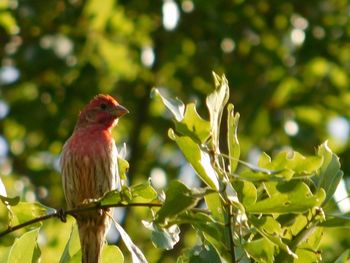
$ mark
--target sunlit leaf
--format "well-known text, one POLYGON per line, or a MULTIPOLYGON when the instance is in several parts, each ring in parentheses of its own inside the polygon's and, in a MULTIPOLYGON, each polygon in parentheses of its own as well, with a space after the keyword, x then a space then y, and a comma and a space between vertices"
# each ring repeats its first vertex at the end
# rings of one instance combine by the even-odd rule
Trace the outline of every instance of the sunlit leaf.
MULTIPOLYGON (((25 202, 19 202, 17 205, 12 207, 12 210, 16 219, 18 220, 18 223, 22 223, 28 221, 37 217, 47 215, 48 213, 52 213, 56 211, 55 209, 45 206, 44 205, 37 202, 33 203, 25 202)), ((34 225, 37 227, 39 223, 38 223, 34 225)), ((30 227, 34 227, 33 225, 30 227)))
POLYGON ((124 257, 121 251, 118 246, 112 245, 104 245, 103 248, 101 257, 103 262, 123 263, 124 261, 124 257))
POLYGON ((256 188, 253 183, 252 183, 248 181, 244 181, 236 180, 233 184, 233 185, 236 190, 238 195, 238 199, 244 204, 242 205, 250 205, 255 203, 257 199, 257 192, 256 188))
POLYGON ((175 141, 184 155, 185 157, 194 169, 198 175, 202 180, 205 183, 212 188, 218 190, 219 188, 219 184, 218 177, 211 163, 210 157, 208 153, 202 150, 199 145, 194 142, 190 137, 186 136, 177 136, 171 128, 168 133, 169 137, 175 141))
POLYGON ((107 205, 111 205, 120 203, 122 200, 121 195, 119 190, 115 190, 105 193, 104 195, 99 201, 102 206, 107 205))
POLYGON ((175 123, 176 131, 179 133, 190 137, 198 143, 203 143, 206 141, 210 134, 210 123, 199 116, 196 110, 196 107, 194 103, 191 103, 186 105, 186 110, 183 118, 181 122, 177 122, 175 123))
POLYGON ((166 198, 164 203, 160 210, 158 211, 156 220, 159 222, 165 222, 166 218, 171 217, 184 211, 187 209, 196 205, 198 201, 198 198, 196 198, 192 195, 192 191, 186 186, 182 183, 178 181, 172 181, 169 186, 166 192, 166 198))
POLYGON ((234 114, 234 106, 230 103, 227 108, 228 113, 227 128, 227 137, 228 143, 227 141, 229 155, 230 159, 229 160, 230 165, 229 167, 229 171, 232 175, 236 170, 237 166, 240 155, 240 147, 237 135, 238 124, 240 115, 238 113, 234 114))
POLYGON ((153 222, 142 221, 142 222, 146 228, 152 231, 151 238, 152 242, 156 247, 168 250, 173 249, 173 247, 177 244, 180 239, 180 230, 178 226, 176 225, 172 225, 168 227, 161 227, 157 225, 153 222))
POLYGON ((249 218, 251 223, 256 227, 257 231, 264 237, 286 252, 286 253, 294 258, 296 258, 297 257, 295 253, 289 248, 289 246, 282 241, 282 230, 281 226, 276 220, 269 216, 260 217, 260 218, 253 216, 249 218))
POLYGON ((155 189, 151 186, 150 181, 148 181, 145 183, 139 184, 131 187, 131 191, 133 198, 140 197, 141 197, 144 199, 152 201, 153 200, 157 197, 157 193, 155 189))
POLYGON ((252 258, 258 262, 265 263, 274 262, 274 257, 276 246, 270 241, 264 238, 260 238, 246 243, 245 242, 244 247, 246 251, 252 258))
POLYGON ((229 89, 228 82, 225 76, 220 77, 215 73, 213 71, 213 75, 215 84, 215 89, 212 93, 207 96, 206 100, 206 104, 208 108, 210 116, 210 121, 212 136, 213 144, 216 150, 220 149, 219 148, 220 127, 223 110, 228 101, 229 97, 229 89))
POLYGON ((129 163, 124 159, 118 156, 118 174, 120 178, 122 181, 126 181, 127 179, 127 178, 126 174, 129 168, 129 163))
POLYGON ((176 98, 177 99, 168 98, 163 94, 162 93, 159 89, 155 88, 151 90, 151 96, 155 97, 156 96, 160 97, 162 100, 164 104, 168 109, 174 116, 177 121, 180 122, 183 120, 185 111, 185 106, 183 103, 183 102, 176 98))
POLYGON ((318 189, 323 188, 326 192, 326 197, 323 204, 325 204, 331 199, 339 183, 343 176, 343 172, 340 168, 340 164, 338 156, 334 154, 328 146, 326 141, 318 149, 318 155, 323 158, 323 163, 318 172, 320 178, 315 178, 317 181, 317 185, 318 189))
POLYGON ((304 212, 314 207, 320 206, 324 200, 325 196, 325 191, 321 189, 313 195, 309 188, 304 182, 298 181, 291 181, 283 183, 271 182, 265 184, 269 195, 269 197, 247 206, 246 208, 249 212, 254 213, 293 213, 304 212))
POLYGON ((7 262, 29 263, 36 262, 38 261, 41 253, 37 243, 37 240, 40 228, 36 228, 23 234, 20 238, 16 239, 10 251, 9 256, 7 262))
POLYGON ((140 249, 133 243, 131 239, 127 233, 120 224, 119 224, 114 220, 113 219, 114 224, 118 231, 125 245, 131 254, 132 255, 132 259, 134 263, 147 263, 147 260, 140 249))
POLYGON ((80 263, 82 258, 81 251, 80 241, 79 236, 77 224, 73 224, 72 227, 71 231, 70 236, 67 242, 62 255, 61 256, 59 263, 80 263))

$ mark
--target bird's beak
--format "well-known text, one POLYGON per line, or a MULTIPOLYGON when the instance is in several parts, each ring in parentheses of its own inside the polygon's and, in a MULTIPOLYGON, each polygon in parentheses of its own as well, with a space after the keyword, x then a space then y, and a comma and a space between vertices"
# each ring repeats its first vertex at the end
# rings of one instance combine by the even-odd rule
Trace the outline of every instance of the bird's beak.
POLYGON ((118 118, 123 116, 128 113, 130 112, 126 109, 126 108, 121 105, 119 105, 119 104, 115 106, 112 111, 113 115, 114 115, 118 118))

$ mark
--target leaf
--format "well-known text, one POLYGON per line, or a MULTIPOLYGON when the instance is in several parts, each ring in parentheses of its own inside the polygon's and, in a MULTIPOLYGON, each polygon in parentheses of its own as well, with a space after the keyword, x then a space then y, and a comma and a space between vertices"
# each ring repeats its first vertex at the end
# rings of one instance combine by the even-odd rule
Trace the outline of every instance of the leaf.
POLYGON ((164 223, 168 217, 172 217, 182 212, 191 207, 195 206, 198 201, 198 198, 194 197, 191 190, 186 186, 182 183, 176 180, 171 182, 166 192, 166 197, 165 201, 163 205, 157 213, 156 220, 157 223, 164 223))
POLYGON ((208 138, 210 134, 210 123, 206 120, 202 119, 198 114, 196 110, 196 107, 194 103, 191 103, 186 105, 186 109, 185 113, 181 122, 177 122, 175 123, 176 131, 181 134, 184 135, 188 136, 198 143, 204 143, 208 138))
POLYGON ((233 174, 236 170, 238 163, 238 162, 240 155, 240 148, 239 141, 237 135, 238 124, 240 115, 238 113, 234 114, 234 106, 230 103, 227 108, 228 112, 227 129, 227 137, 228 143, 227 141, 229 156, 229 164, 230 162, 229 170, 230 174, 233 174))
POLYGON ((226 212, 221 200, 220 196, 218 193, 214 193, 206 196, 205 197, 205 201, 208 208, 214 220, 224 224, 226 220, 226 212))
POLYGON ((298 181, 290 181, 281 183, 273 182, 269 182, 265 184, 269 197, 259 201, 253 204, 247 205, 246 208, 250 213, 297 213, 304 212, 311 208, 320 206, 324 200, 325 196, 325 191, 321 189, 313 195, 309 188, 304 182, 298 181))
POLYGON ((61 256, 59 263, 80 263, 82 255, 81 254, 81 248, 78 230, 77 224, 76 223, 72 225, 70 236, 67 242, 62 255, 61 256))
POLYGON ((36 228, 23 234, 20 238, 17 238, 11 248, 7 262, 20 263, 29 263, 36 262, 39 260, 41 253, 37 243, 37 240, 40 228, 36 228))
POLYGON ((103 197, 99 200, 98 201, 102 206, 109 205, 117 204, 121 203, 122 200, 121 195, 119 190, 111 190, 113 191, 106 192, 103 197))
POLYGON ((202 244, 189 249, 178 258, 177 263, 200 263, 204 262, 217 263, 221 263, 221 260, 217 252, 213 246, 209 244, 210 245, 206 245, 202 244))
POLYGON ((319 178, 315 178, 317 181, 317 189, 323 188, 326 192, 326 197, 324 201, 324 205, 331 199, 339 183, 343 176, 343 171, 339 169, 341 168, 338 156, 334 154, 328 146, 327 141, 321 145, 320 145, 317 152, 319 156, 323 158, 323 163, 318 172, 319 178))
MULTIPOLYGON (((30 220, 47 214, 56 212, 56 210, 52 208, 45 206, 42 204, 37 202, 33 203, 25 202, 19 202, 17 205, 12 207, 12 210, 16 219, 17 219, 19 223, 23 223, 30 220)), ((42 224, 40 222, 38 223, 30 226, 30 228, 35 227, 39 227, 37 226, 42 224)))
POLYGON ((342 214, 340 215, 327 215, 325 221, 320 223, 319 226, 326 227, 335 227, 346 228, 350 228, 350 215, 348 214, 342 214))
POLYGON ((152 231, 151 240, 155 247, 164 249, 169 250, 173 249, 173 247, 177 244, 180 239, 179 234, 180 234, 180 230, 178 226, 176 225, 172 225, 168 227, 161 227, 156 224, 153 222, 148 222, 143 220, 142 222, 146 228, 152 231))
POLYGON ((134 244, 129 236, 120 224, 119 224, 114 220, 113 219, 114 224, 120 235, 125 245, 131 254, 132 256, 133 263, 147 263, 147 260, 140 249, 134 244))
POLYGON ((345 263, 349 262, 350 258, 350 249, 346 249, 336 260, 336 261, 333 262, 335 263, 345 263))
POLYGON ((210 116, 210 123, 212 135, 213 144, 217 152, 219 152, 219 141, 220 133, 221 121, 223 110, 228 101, 229 97, 229 89, 228 82, 225 76, 219 77, 216 73, 213 72, 213 76, 215 84, 215 90, 211 94, 207 96, 206 100, 206 104, 208 108, 210 116))
POLYGON ((210 216, 206 214, 198 212, 194 213, 188 212, 189 213, 184 213, 180 215, 178 221, 182 224, 190 224, 193 228, 197 230, 197 232, 204 236, 205 240, 206 240, 212 245, 213 245, 220 255, 222 257, 230 261, 229 244, 229 236, 228 229, 223 226, 225 225, 216 221, 210 216))
POLYGON ((254 216, 253 216, 249 218, 251 223, 256 227, 257 231, 264 237, 286 252, 286 253, 294 258, 297 258, 296 254, 289 248, 289 246, 282 241, 282 229, 280 224, 274 219, 270 216, 264 216, 260 218, 258 218, 254 216))
POLYGON ((133 198, 140 197, 147 200, 151 201, 157 198, 157 194, 156 190, 152 187, 150 181, 148 181, 145 183, 139 184, 135 186, 132 186, 131 189, 132 196, 133 198))
POLYGON ((251 205, 255 203, 257 199, 257 192, 256 188, 254 184, 248 181, 244 181, 236 180, 233 184, 233 185, 236 190, 238 195, 238 199, 241 201, 244 206, 251 205))
POLYGON ((122 182, 127 180, 127 176, 126 175, 129 168, 129 163, 124 159, 119 156, 118 157, 118 173, 119 177, 122 182))
MULTIPOLYGON (((20 200, 20 197, 18 196, 11 198, 6 196, 0 195, 0 198, 3 203, 7 206, 9 205, 10 206, 14 206, 18 204, 20 200)), ((1 179, 0 181, 1 183, 1 179)))
POLYGON ((121 251, 118 246, 112 245, 104 245, 103 248, 101 258, 102 258, 102 262, 108 262, 119 263, 123 263, 124 261, 124 257, 121 251))
POLYGON ((177 144, 187 160, 191 165, 204 183, 213 189, 219 190, 219 183, 217 174, 214 169, 211 163, 210 157, 208 153, 200 149, 200 146, 193 141, 190 137, 186 136, 180 136, 176 135, 172 129, 169 129, 168 135, 172 140, 176 141, 177 144))
POLYGON ((177 121, 180 122, 184 119, 185 106, 182 101, 176 98, 176 99, 167 98, 159 89, 155 88, 153 88, 151 92, 151 96, 154 97, 158 96, 157 97, 161 98, 161 99, 163 103, 174 116, 177 121))
POLYGON ((260 238, 246 243, 245 242, 244 247, 246 251, 249 255, 251 257, 258 262, 263 263, 265 263, 274 262, 274 258, 275 250, 276 246, 270 241, 264 238, 260 238))

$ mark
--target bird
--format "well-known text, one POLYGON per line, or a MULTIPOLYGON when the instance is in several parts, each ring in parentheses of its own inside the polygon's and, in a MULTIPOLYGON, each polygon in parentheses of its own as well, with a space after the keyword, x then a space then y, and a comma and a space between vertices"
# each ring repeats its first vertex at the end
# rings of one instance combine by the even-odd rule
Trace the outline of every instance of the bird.
MULTIPOLYGON (((117 99, 109 95, 99 94, 94 97, 80 112, 74 129, 71 136, 66 141, 61 152, 60 163, 63 188, 68 210, 81 207, 103 196, 105 192, 117 189, 119 181, 117 157, 117 149, 112 134, 112 130, 117 124, 119 119, 129 112, 126 108, 119 104, 117 99)), ((110 223, 110 217, 107 215, 112 209, 106 210, 98 209, 93 211, 87 211, 74 215, 77 222, 79 233, 82 255, 82 263, 101 263, 101 252, 110 223)))

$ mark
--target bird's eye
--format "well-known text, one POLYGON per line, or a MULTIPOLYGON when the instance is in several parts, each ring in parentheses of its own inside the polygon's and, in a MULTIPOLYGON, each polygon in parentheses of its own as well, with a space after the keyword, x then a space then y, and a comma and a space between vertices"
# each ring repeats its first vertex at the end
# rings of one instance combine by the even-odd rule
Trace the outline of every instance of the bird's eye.
POLYGON ((104 110, 107 108, 107 104, 103 103, 101 103, 100 106, 101 109, 104 110))

